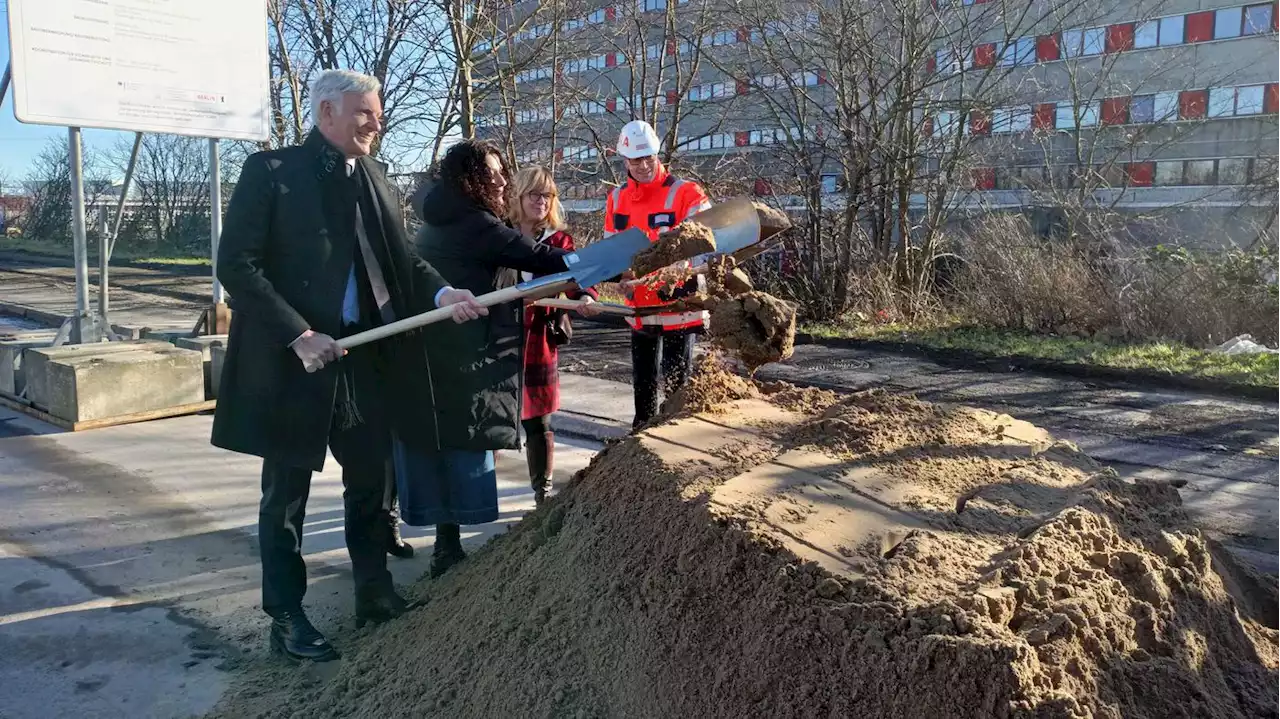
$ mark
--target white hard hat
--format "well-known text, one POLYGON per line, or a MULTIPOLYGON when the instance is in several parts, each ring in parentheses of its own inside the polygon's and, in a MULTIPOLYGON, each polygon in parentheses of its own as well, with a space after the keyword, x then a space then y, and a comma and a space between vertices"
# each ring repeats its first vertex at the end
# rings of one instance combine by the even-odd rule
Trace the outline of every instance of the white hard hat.
POLYGON ((623 127, 618 139, 616 149, 618 154, 629 159, 635 159, 655 155, 661 151, 661 142, 655 130, 647 122, 639 120, 633 120, 623 127))

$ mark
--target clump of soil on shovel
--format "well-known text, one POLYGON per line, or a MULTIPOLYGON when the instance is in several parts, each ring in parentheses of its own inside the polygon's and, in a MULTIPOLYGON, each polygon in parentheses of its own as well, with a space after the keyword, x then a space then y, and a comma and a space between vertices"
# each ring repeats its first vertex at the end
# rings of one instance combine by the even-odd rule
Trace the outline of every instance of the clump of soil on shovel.
POLYGON ((715 252, 716 248, 714 235, 709 227, 696 222, 686 221, 670 231, 661 234, 658 239, 632 259, 632 270, 639 278, 663 268, 684 260, 689 260, 699 255, 715 252))
POLYGON ((688 411, 609 446, 557 496, 442 577, 409 588, 426 606, 357 639, 338 635, 345 656, 332 679, 276 673, 271 686, 230 696, 222 716, 387 719, 402 717, 681 717, 1041 719, 1194 717, 1216 719, 1277 715, 1275 616, 1254 615, 1200 535, 1169 484, 1123 482, 1082 454, 1029 424, 989 412, 933 406, 881 391, 835 399, 772 385, 764 395, 729 400, 713 415, 688 411))
POLYGON ((710 315, 709 333, 714 343, 740 358, 750 372, 765 364, 784 360, 793 354, 796 328, 796 307, 767 293, 752 291, 714 302, 710 315))

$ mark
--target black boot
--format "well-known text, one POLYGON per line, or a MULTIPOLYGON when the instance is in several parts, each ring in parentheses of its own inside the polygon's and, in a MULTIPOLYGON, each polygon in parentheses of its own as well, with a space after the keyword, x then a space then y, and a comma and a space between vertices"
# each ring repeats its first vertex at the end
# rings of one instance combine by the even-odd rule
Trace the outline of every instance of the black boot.
POLYGON ((552 477, 554 462, 554 432, 546 431, 540 436, 527 436, 527 459, 530 477, 536 506, 542 506, 552 487, 552 477))
POLYGON ((362 628, 368 623, 380 624, 403 615, 410 608, 407 602, 391 587, 372 587, 357 589, 355 609, 357 628, 362 628))
POLYGON ((283 612, 273 617, 270 633, 270 646, 273 652, 283 655, 292 659, 325 662, 338 659, 339 654, 309 621, 304 612, 300 610, 289 612, 283 612))
POLYGON ((456 524, 438 524, 436 528, 437 533, 429 575, 433 579, 437 578, 442 575, 452 567, 465 559, 466 555, 462 548, 460 541, 460 526, 456 524))

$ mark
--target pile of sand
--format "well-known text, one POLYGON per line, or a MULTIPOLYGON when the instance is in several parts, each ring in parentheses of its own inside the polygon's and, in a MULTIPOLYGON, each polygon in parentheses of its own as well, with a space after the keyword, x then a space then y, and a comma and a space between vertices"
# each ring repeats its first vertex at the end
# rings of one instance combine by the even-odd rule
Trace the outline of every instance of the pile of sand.
MULTIPOLYGON (((293 680, 289 707, 261 715, 305 717, 1018 717, 1233 718, 1277 715, 1276 631, 1261 624, 1227 591, 1209 547, 1184 517, 1176 491, 1163 484, 1126 484, 1075 450, 1025 423, 993 413, 940 407, 876 391, 845 397, 776 385, 757 388, 715 376, 716 364, 705 363, 680 415, 606 449, 554 499, 438 581, 421 583, 414 591, 430 598, 426 607, 378 630, 349 652, 335 678, 315 685, 293 680), (700 414, 719 397, 732 400, 715 415, 700 414)), ((257 716, 251 694, 227 707, 226 716, 257 716)))

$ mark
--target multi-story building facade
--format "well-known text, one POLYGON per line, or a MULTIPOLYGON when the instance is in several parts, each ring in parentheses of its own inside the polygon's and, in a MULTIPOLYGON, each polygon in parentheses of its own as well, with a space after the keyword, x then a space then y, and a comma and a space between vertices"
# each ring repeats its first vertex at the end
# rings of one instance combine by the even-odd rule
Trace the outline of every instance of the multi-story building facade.
MULTIPOLYGON (((1277 141, 1277 12, 1275 4, 1219 0, 1169 0, 1104 4, 1034 2, 1018 16, 995 1, 943 0, 920 10, 931 24, 924 53, 908 46, 905 32, 882 48, 839 48, 851 8, 838 2, 791 3, 784 12, 697 0, 627 0, 622 4, 589 1, 576 8, 517 3, 505 28, 477 48, 491 84, 477 110, 478 134, 510 145, 521 162, 554 163, 571 209, 596 209, 610 185, 621 178, 609 162, 617 130, 634 116, 651 120, 690 172, 760 193, 797 192, 809 200, 816 191, 836 206, 848 195, 849 155, 866 152, 865 136, 879 131, 848 95, 863 88, 851 54, 899 53, 896 60, 917 69, 910 86, 892 78, 869 105, 909 86, 919 143, 913 150, 923 176, 933 172, 952 186, 949 202, 978 211, 1078 201, 1141 214, 1160 208, 1194 208, 1197 221, 1261 224, 1274 214, 1277 141)), ((912 192, 913 207, 930 201, 927 191, 912 192)))

